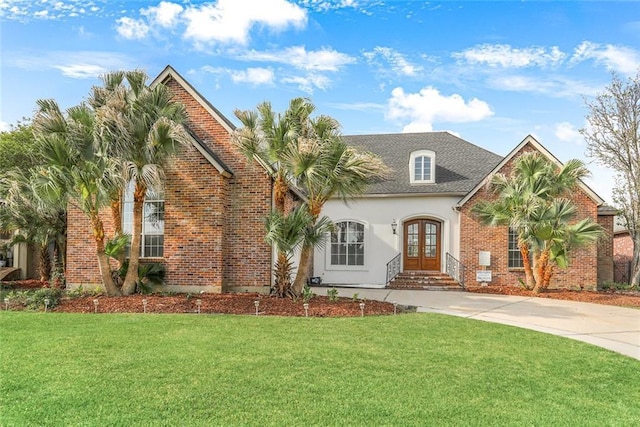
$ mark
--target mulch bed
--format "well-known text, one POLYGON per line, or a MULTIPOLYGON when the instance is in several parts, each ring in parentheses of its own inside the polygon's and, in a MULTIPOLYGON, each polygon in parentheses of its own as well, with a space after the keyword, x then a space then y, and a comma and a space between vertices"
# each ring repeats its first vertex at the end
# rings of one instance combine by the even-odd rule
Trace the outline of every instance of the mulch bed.
MULTIPOLYGON (((97 313, 144 313, 144 300, 146 300, 146 313, 198 313, 198 300, 200 300, 200 313, 207 314, 227 314, 256 315, 255 301, 259 301, 258 310, 259 315, 279 316, 305 316, 305 312, 302 299, 295 301, 289 298, 277 298, 254 293, 240 293, 238 294, 201 294, 196 296, 178 295, 134 295, 122 297, 91 297, 65 298, 53 311, 64 312, 95 313, 94 299, 98 300, 97 313)), ((309 301, 308 312, 308 317, 347 317, 362 316, 360 301, 355 302, 348 298, 340 298, 336 301, 331 301, 325 296, 315 296, 309 301)), ((369 300, 364 302, 364 316, 393 314, 394 306, 390 303, 369 300)))
MULTIPOLYGON (((132 295, 124 297, 88 296, 62 299, 52 311, 61 312, 93 313, 97 310, 93 300, 98 300, 97 313, 141 313, 145 311, 143 300, 146 300, 146 313, 198 313, 197 301, 200 300, 200 314, 227 314, 256 315, 255 301, 259 301, 258 310, 259 315, 284 316, 337 317, 353 317, 362 315, 359 301, 354 301, 350 298, 340 298, 331 302, 327 296, 314 296, 309 302, 308 313, 305 313, 302 299, 278 298, 255 293, 238 293, 234 294, 173 294, 132 295)), ((509 295, 558 299, 618 306, 640 308, 640 292, 602 291, 597 292, 564 290, 552 290, 536 295, 530 291, 517 287, 486 286, 488 287, 467 287, 467 291, 475 293, 509 295)), ((372 300, 366 300, 364 310, 364 316, 394 314, 394 307, 391 303, 372 300)), ((34 289, 47 287, 47 283, 36 280, 13 282, 2 282, 3 289, 34 289)), ((408 311, 405 307, 397 306, 397 312, 408 311)), ((18 310, 22 307, 11 307, 18 310)))
POLYGON ((488 286, 484 287, 475 286, 477 287, 467 287, 467 291, 475 293, 492 294, 508 295, 534 297, 546 298, 584 302, 618 306, 640 308, 640 292, 624 291, 586 291, 564 290, 548 290, 543 293, 535 294, 528 290, 522 288, 516 287, 488 286))

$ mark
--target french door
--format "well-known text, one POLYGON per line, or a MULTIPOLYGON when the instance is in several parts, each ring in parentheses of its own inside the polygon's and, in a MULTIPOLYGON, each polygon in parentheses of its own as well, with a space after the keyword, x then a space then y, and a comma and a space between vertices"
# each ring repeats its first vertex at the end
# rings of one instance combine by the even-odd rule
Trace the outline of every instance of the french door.
POLYGON ((441 242, 440 223, 436 221, 424 219, 419 219, 404 222, 404 270, 420 270, 441 271, 441 255, 440 246, 441 242))

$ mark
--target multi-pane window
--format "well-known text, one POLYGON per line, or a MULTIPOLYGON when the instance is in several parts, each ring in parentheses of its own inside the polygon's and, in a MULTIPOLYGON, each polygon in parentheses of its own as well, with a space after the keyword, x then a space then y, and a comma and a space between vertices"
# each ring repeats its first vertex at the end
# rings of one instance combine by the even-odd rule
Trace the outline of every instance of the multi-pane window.
MULTIPOLYGON (((147 190, 144 203, 142 224, 141 245, 141 257, 163 257, 164 233, 164 191, 155 192, 151 190, 147 190)), ((125 191, 123 207, 123 232, 128 233, 132 233, 133 213, 133 196, 134 186, 131 182, 125 191)))
POLYGON ((354 266, 364 266, 364 225, 353 221, 344 221, 335 224, 334 230, 331 234, 331 265, 354 266))
POLYGON ((420 150, 411 153, 409 166, 410 176, 410 183, 435 183, 435 152, 428 150, 420 150))
POLYGON ((415 158, 414 167, 414 181, 431 181, 431 157, 424 156, 420 156, 415 158))
POLYGON ((508 234, 508 268, 523 268, 524 266, 522 255, 519 248, 518 243, 518 234, 516 230, 510 228, 508 234))

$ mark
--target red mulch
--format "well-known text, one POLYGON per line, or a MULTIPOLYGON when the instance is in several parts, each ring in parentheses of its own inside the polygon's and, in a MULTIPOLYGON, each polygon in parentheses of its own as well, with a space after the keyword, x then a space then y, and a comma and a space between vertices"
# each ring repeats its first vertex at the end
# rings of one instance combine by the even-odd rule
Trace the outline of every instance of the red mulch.
MULTIPOLYGON (((123 297, 90 296, 74 298, 63 298, 52 311, 65 312, 94 313, 95 309, 93 300, 98 299, 98 313, 142 313, 144 309, 142 300, 147 299, 147 313, 197 313, 197 299, 201 300, 200 312, 210 314, 215 313, 255 315, 255 301, 260 301, 258 307, 259 315, 288 316, 305 316, 302 298, 295 301, 289 298, 277 298, 254 293, 241 293, 239 294, 201 294, 196 296, 184 294, 166 295, 159 294, 147 295, 134 295, 123 297)), ((491 294, 511 295, 547 298, 640 308, 640 292, 633 292, 552 290, 536 295, 530 291, 516 287, 486 286, 488 287, 467 287, 468 292, 491 294)), ((326 296, 314 296, 309 303, 308 316, 313 317, 346 317, 361 316, 360 301, 355 302, 350 298, 339 298, 334 303, 326 296)), ((369 300, 365 301, 364 316, 393 314, 395 308, 391 303, 369 300)), ((47 283, 34 280, 14 282, 2 282, 3 288, 30 289, 47 287, 47 283)))
MULTIPOLYGON (((279 298, 253 293, 240 293, 238 294, 201 294, 196 296, 178 295, 135 295, 120 297, 108 297, 104 296, 94 297, 65 298, 52 310, 58 312, 70 312, 91 313, 95 312, 94 299, 98 300, 97 312, 102 313, 144 313, 143 299, 147 301, 146 313, 197 313, 198 309, 197 301, 201 300, 200 312, 208 314, 219 313, 231 314, 256 315, 255 301, 259 301, 258 310, 259 315, 282 316, 305 316, 302 298, 295 301, 289 298, 279 298)), ((332 302, 325 296, 314 296, 309 302, 308 317, 346 317, 361 316, 360 302, 354 302, 348 298, 338 298, 338 301, 332 302)), ((393 314, 394 309, 393 304, 369 300, 365 301, 364 312, 366 316, 374 315, 393 314)))
POLYGON ((546 291, 537 295, 528 290, 516 287, 487 286, 485 287, 467 287, 468 292, 491 294, 522 296, 546 298, 584 302, 618 306, 631 307, 640 308, 640 292, 606 291, 582 291, 555 289, 546 291))

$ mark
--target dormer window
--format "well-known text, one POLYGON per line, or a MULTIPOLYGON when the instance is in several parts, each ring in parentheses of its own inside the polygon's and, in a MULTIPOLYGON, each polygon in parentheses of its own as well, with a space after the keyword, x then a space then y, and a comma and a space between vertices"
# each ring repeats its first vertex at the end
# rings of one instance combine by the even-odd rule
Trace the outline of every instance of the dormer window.
POLYGON ((428 150, 422 150, 411 153, 409 165, 410 181, 411 184, 431 183, 435 183, 435 152, 428 150))

